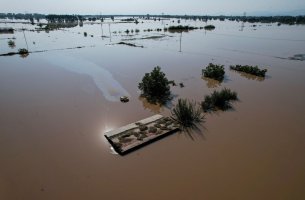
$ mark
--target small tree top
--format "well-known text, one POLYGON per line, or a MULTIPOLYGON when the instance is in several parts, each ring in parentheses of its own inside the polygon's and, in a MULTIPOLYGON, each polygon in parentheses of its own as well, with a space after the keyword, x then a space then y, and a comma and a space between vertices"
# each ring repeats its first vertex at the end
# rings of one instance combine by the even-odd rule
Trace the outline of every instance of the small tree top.
POLYGON ((156 66, 150 73, 146 73, 142 80, 143 81, 139 83, 139 86, 138 86, 142 93, 141 96, 145 97, 150 103, 156 103, 165 104, 166 102, 167 101, 171 99, 170 96, 170 88, 168 79, 166 77, 165 73, 162 72, 160 66, 156 66))

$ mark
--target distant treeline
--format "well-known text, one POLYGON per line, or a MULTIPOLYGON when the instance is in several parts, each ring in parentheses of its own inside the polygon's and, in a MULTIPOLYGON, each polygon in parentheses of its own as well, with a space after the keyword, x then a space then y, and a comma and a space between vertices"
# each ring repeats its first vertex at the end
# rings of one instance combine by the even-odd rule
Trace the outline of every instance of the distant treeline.
POLYGON ((240 17, 228 17, 224 18, 227 19, 231 21, 240 21, 252 23, 280 23, 293 25, 294 24, 305 24, 305 16, 272 16, 266 17, 268 16, 253 17, 255 16, 242 17, 238 16, 240 17))
POLYGON ((31 18, 38 19, 44 19, 46 15, 36 13, 30 14, 26 13, 28 14, 17 13, 19 14, 11 13, 0 13, 0 19, 21 19, 30 20, 31 18))
POLYGON ((76 22, 80 20, 81 21, 83 21, 84 20, 82 16, 78 15, 55 15, 51 14, 53 15, 46 15, 45 18, 49 23, 67 23, 76 22))
POLYGON ((182 20, 197 20, 202 21, 215 20, 226 21, 224 20, 241 22, 258 23, 274 23, 291 24, 289 25, 298 24, 305 24, 305 15, 301 16, 212 16, 204 15, 200 16, 180 15, 152 15, 146 14, 148 15, 52 15, 46 15, 34 13, 35 14, 23 14, 17 13, 19 14, 9 13, 0 13, 0 19, 20 19, 31 20, 35 19, 38 21, 41 19, 46 19, 50 22, 71 22, 88 20, 91 21, 101 20, 102 21, 106 18, 112 19, 113 21, 115 17, 128 17, 131 22, 134 18, 138 19, 155 20, 174 18, 182 20))
POLYGON ((19 14, 11 13, 0 13, 0 19, 9 19, 14 20, 12 19, 21 20, 28 20, 33 24, 35 19, 38 23, 40 20, 40 19, 44 19, 45 17, 45 15, 36 13, 30 14, 26 13, 28 14, 24 14, 18 13, 19 14))

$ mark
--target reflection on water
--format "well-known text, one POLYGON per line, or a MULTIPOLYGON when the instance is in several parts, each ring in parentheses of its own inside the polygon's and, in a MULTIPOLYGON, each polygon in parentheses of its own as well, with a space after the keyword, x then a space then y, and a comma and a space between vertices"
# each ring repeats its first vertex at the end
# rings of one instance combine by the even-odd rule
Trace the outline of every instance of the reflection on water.
POLYGON ((288 58, 288 59, 293 60, 305 61, 305 54, 297 54, 293 56, 288 58))
POLYGON ((243 72, 238 71, 234 70, 230 70, 233 71, 236 73, 240 74, 241 76, 246 78, 250 80, 255 80, 261 82, 265 80, 265 77, 256 76, 254 75, 243 72))
POLYGON ((96 85, 101 91, 104 97, 109 101, 118 102, 121 96, 130 96, 128 92, 123 88, 117 80, 115 80, 111 73, 105 69, 100 66, 96 65, 96 64, 86 60, 68 56, 59 55, 55 55, 51 57, 47 57, 47 60, 54 65, 61 67, 65 69, 73 72, 90 76, 92 78, 96 85))
POLYGON ((142 103, 144 109, 147 109, 151 111, 156 114, 157 114, 161 113, 164 109, 165 108, 158 104, 152 104, 147 101, 146 98, 139 96, 139 98, 138 98, 142 103))
POLYGON ((199 124, 195 124, 190 127, 181 128, 180 134, 185 134, 185 136, 186 136, 192 140, 201 139, 206 140, 206 138, 204 134, 204 131, 207 131, 206 127, 203 125, 205 121, 203 121, 203 122, 199 124))
POLYGON ((212 78, 202 77, 202 79, 206 81, 208 89, 209 88, 215 88, 221 86, 221 82, 217 81, 219 80, 210 79, 212 78))
POLYGON ((20 54, 20 57, 23 58, 27 58, 29 55, 29 53, 25 54, 20 54))

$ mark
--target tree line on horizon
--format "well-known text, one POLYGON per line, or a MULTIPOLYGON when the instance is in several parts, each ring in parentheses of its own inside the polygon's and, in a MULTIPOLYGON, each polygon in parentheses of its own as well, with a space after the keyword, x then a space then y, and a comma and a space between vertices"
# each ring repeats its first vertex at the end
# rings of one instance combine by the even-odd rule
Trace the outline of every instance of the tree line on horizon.
POLYGON ((61 15, 51 14, 47 15, 35 13, 28 13, 24 14, 20 13, 14 14, 16 13, 0 13, 0 19, 19 19, 30 20, 32 24, 35 18, 39 22, 40 19, 45 19, 49 22, 61 22, 59 23, 65 22, 86 21, 84 20, 93 21, 99 20, 103 21, 106 17, 114 20, 114 17, 129 17, 149 20, 153 20, 163 18, 163 19, 170 18, 174 18, 188 20, 203 21, 214 20, 225 21, 225 20, 241 22, 258 23, 279 23, 292 25, 297 24, 305 24, 305 15, 301 16, 226 16, 222 15, 218 16, 198 15, 148 15, 150 14, 144 15, 61 15))

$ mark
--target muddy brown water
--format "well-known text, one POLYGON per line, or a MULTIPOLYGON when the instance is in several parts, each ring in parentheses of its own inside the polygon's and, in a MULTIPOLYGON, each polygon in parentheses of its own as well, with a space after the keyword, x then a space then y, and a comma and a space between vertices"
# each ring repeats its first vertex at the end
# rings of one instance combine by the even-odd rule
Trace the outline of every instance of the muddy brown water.
MULTIPOLYGON (((180 50, 180 34, 165 33, 171 36, 155 40, 132 41, 145 47, 141 48, 107 44, 116 43, 126 37, 119 34, 113 34, 111 40, 107 38, 101 39, 101 25, 91 25, 47 33, 25 32, 29 41, 29 48, 36 50, 64 48, 95 45, 95 47, 63 51, 54 51, 32 54, 25 58, 17 56, 0 58, 0 199, 6 200, 67 199, 205 199, 213 200, 224 199, 277 199, 298 200, 305 199, 305 65, 304 61, 291 60, 287 58, 305 52, 305 26, 268 26, 263 24, 254 30, 247 24, 243 31, 239 31, 241 24, 229 22, 211 22, 216 25, 215 31, 209 32, 198 30, 183 34, 180 50), (159 64, 170 80, 175 80, 178 86, 171 88, 174 96, 173 104, 180 98, 188 98, 199 102, 206 95, 214 90, 226 87, 237 91, 240 101, 233 104, 234 110, 206 115, 206 120, 200 132, 180 133, 174 134, 123 157, 113 153, 103 135, 107 131, 150 116, 158 112, 169 117, 171 104, 161 108, 150 104, 139 96, 137 86, 143 75, 159 64), (201 68, 211 62, 225 65, 226 75, 224 82, 220 84, 201 78, 201 68), (266 79, 259 79, 229 70, 231 64, 242 64, 257 65, 268 68, 266 79), (128 95, 132 101, 124 105, 118 101, 119 95, 128 95), (82 36, 84 31, 95 36, 91 38, 82 36), (180 82, 184 82, 185 88, 178 87, 180 82)), ((138 25, 122 24, 111 25, 112 31, 122 31, 129 27, 139 28, 142 32, 137 37, 161 35, 155 32, 145 34, 141 29, 153 27, 162 27, 162 22, 146 22, 138 25)), ((22 32, 15 32, 17 49, 24 45, 22 32)), ((1 40, 1 54, 10 51, 6 40, 1 40)), ((205 25, 201 22, 182 21, 186 24, 205 25)), ((108 32, 108 27, 104 25, 104 33, 108 32)), ((10 36, 1 35, 2 39, 10 36)))

